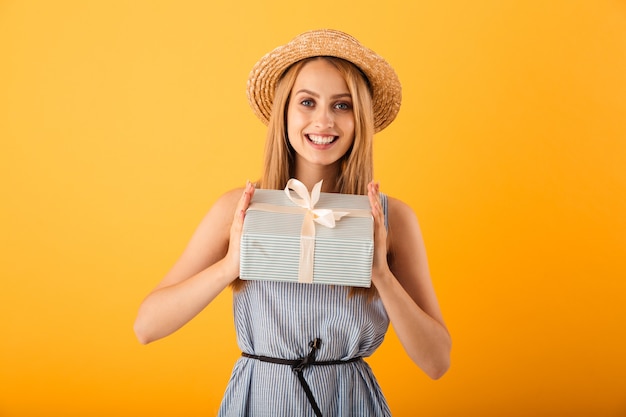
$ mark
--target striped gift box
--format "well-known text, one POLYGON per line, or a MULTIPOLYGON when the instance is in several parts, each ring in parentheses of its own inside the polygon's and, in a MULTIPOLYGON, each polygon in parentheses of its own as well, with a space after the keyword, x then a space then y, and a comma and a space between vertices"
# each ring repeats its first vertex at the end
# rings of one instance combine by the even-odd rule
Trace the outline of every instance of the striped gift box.
MULTIPOLYGON (((255 193, 245 217, 241 246, 240 278, 246 280, 261 280, 303 282, 300 275, 302 244, 302 229, 307 209, 299 207, 290 200, 284 191, 258 189, 255 193)), ((364 287, 370 287, 373 250, 373 222, 368 196, 327 193, 320 193, 319 201, 315 204, 315 208, 336 210, 349 213, 336 222, 334 228, 315 223, 315 228, 312 283, 364 287)))

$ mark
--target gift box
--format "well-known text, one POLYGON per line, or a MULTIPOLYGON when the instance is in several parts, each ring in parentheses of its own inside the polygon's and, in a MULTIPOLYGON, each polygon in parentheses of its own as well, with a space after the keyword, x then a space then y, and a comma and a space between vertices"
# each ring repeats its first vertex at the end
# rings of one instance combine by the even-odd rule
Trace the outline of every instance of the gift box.
POLYGON ((246 280, 265 280, 366 287, 371 286, 371 270, 374 245, 373 238, 373 221, 368 196, 328 193, 321 193, 321 182, 316 185, 310 194, 301 182, 291 178, 284 190, 256 190, 245 216, 241 241, 240 278, 246 280))

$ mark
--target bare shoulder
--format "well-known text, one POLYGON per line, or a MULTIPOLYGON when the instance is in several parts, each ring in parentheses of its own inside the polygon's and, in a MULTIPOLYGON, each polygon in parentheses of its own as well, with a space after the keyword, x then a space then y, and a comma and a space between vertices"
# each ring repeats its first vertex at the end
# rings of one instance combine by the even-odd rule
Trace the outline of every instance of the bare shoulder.
POLYGON ((425 249, 421 229, 419 225, 418 219, 412 207, 406 203, 396 198, 388 197, 388 246, 394 268, 405 269, 406 265, 418 260, 425 266, 425 249))
POLYGON ((222 212, 224 209, 232 214, 236 206, 244 191, 244 187, 238 187, 225 192, 218 198, 209 212, 214 211, 222 212))
POLYGON ((244 187, 237 188, 232 189, 224 193, 217 199, 204 218, 199 226, 198 231, 205 232, 213 231, 209 234, 219 233, 226 239, 233 218, 235 209, 240 198, 243 193, 244 187))
POLYGON ((221 259, 227 253, 230 230, 237 204, 243 192, 243 188, 238 188, 226 192, 219 197, 208 211, 196 229, 181 256, 159 285, 164 286, 179 282, 189 277, 221 259))
POLYGON ((390 228, 397 229, 401 229, 407 227, 418 227, 418 221, 413 208, 403 201, 394 197, 388 196, 388 220, 390 228))
POLYGON ((229 237, 230 229, 236 207, 244 189, 243 187, 230 190, 221 195, 215 202, 204 217, 197 228, 189 244, 190 248, 203 251, 208 257, 210 261, 214 261, 226 250, 229 237))
POLYGON ((244 190, 244 187, 238 187, 225 192, 216 200, 215 206, 228 205, 236 205, 244 190))

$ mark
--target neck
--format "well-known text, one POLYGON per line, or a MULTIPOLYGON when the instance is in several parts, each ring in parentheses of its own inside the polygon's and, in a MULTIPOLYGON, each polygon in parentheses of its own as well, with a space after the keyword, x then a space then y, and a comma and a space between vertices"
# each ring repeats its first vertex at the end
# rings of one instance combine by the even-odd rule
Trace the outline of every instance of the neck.
POLYGON ((312 189, 315 184, 322 180, 323 180, 322 188, 322 192, 338 192, 337 185, 337 181, 339 174, 339 165, 337 164, 330 166, 303 167, 301 163, 295 168, 294 177, 300 181, 310 190, 312 189))

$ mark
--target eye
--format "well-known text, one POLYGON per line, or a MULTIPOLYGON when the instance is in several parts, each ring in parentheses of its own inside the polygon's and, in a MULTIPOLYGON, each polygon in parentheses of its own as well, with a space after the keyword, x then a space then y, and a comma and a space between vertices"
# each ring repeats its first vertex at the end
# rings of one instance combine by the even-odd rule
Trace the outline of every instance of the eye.
POLYGON ((305 99, 300 101, 300 104, 307 107, 312 107, 314 104, 313 100, 307 99, 305 99))
POLYGON ((350 110, 352 107, 350 103, 342 102, 335 104, 335 108, 341 110, 350 110))

